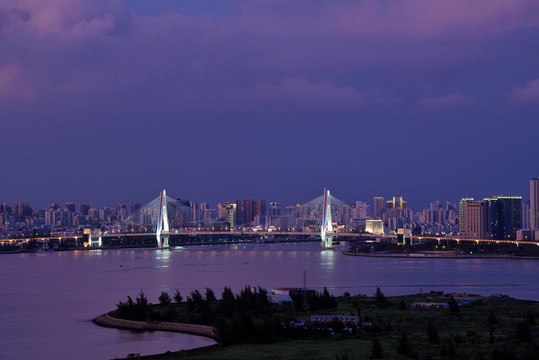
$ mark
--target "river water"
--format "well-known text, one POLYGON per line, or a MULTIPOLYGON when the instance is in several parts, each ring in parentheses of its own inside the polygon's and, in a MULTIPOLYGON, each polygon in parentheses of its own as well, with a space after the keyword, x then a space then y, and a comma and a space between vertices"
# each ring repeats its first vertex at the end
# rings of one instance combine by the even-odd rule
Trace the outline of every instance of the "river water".
POLYGON ((387 296, 438 290, 449 292, 465 292, 486 295, 500 293, 523 299, 539 300, 539 260, 475 259, 418 259, 354 257, 342 255, 347 245, 338 245, 335 251, 320 251, 318 243, 281 243, 277 244, 249 244, 189 247, 170 250, 142 249, 103 250, 0 255, 0 359, 32 359, 55 360, 68 358, 85 359, 108 359, 125 356, 130 353, 150 354, 209 345, 215 343, 211 339, 189 335, 161 332, 137 332, 99 327, 91 322, 94 317, 115 308, 115 304, 129 296, 136 297, 141 289, 154 304, 161 291, 165 290, 172 294, 177 288, 185 296, 193 289, 213 288, 219 297, 224 286, 230 286, 236 293, 245 285, 261 286, 267 288, 303 286, 303 272, 307 273, 307 287, 321 289, 325 286, 335 295, 340 295, 347 291, 353 294, 373 294, 378 285, 387 296))

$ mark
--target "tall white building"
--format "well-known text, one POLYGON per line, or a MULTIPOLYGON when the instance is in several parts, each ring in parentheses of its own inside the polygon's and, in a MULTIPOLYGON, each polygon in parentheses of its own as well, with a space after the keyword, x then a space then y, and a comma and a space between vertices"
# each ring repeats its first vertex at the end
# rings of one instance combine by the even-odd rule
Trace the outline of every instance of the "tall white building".
POLYGON ((526 199, 526 200, 522 202, 522 206, 521 225, 521 229, 530 229, 530 199, 526 199))
POLYGON ((530 179, 530 229, 539 229, 539 177, 530 179))

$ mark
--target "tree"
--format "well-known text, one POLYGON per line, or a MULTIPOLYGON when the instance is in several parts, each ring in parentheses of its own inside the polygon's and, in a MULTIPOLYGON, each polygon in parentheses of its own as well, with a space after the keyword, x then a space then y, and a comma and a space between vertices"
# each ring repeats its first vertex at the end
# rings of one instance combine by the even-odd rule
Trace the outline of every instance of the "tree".
POLYGON ((160 296, 158 298, 160 305, 167 305, 171 303, 171 298, 167 292, 166 291, 162 291, 160 296))
POLYGON ((452 295, 448 303, 451 314, 456 314, 460 312, 460 308, 458 304, 455 300, 453 296, 452 295))
POLYGON ((361 315, 360 309, 360 305, 358 301, 356 300, 354 300, 352 304, 352 307, 357 309, 357 312, 358 316, 361 315))
POLYGON ((194 289, 196 290, 191 291, 190 296, 191 300, 196 304, 198 305, 202 304, 204 300, 202 295, 198 289, 194 289))
POLYGON ((493 311, 494 310, 490 310, 489 315, 487 320, 489 327, 489 343, 492 344, 495 342, 495 339, 493 334, 494 330, 494 325, 498 323, 498 321, 493 311))
POLYGON ((375 295, 376 301, 378 304, 382 304, 386 302, 386 300, 385 296, 382 292, 379 286, 377 286, 375 295))
POLYGON ((537 315, 530 310, 529 309, 526 315, 526 320, 527 324, 531 326, 536 325, 536 319, 537 315))
POLYGON ((177 311, 174 309, 173 305, 169 304, 167 308, 167 309, 163 315, 162 319, 165 321, 171 321, 175 319, 177 315, 177 311))
POLYGON ((235 297, 232 291, 229 287, 225 287, 223 292, 221 296, 221 309, 224 315, 226 316, 230 316, 233 314, 235 307, 235 297))
POLYGON ((175 302, 177 303, 181 303, 183 301, 183 297, 177 288, 176 290, 173 297, 175 302))
POLYGON ((403 301, 405 300, 401 300, 399 304, 399 310, 406 310, 407 307, 405 302, 403 301))
POLYGON ((433 321, 429 321, 428 326, 427 332, 429 343, 434 344, 438 344, 439 342, 439 337, 438 330, 433 321))
POLYGON ((336 355, 335 359, 338 360, 350 360, 350 358, 347 351, 344 352, 340 355, 336 355))
POLYGON ((516 331, 517 340, 520 342, 530 342, 531 338, 531 334, 530 327, 526 321, 522 321, 517 324, 515 329, 516 331))
POLYGON ((455 358, 456 354, 455 347, 452 340, 451 339, 447 339, 442 345, 441 347, 440 354, 443 357, 455 358))
POLYGON ((134 310, 133 312, 134 318, 133 320, 142 321, 146 320, 149 311, 150 311, 149 307, 149 303, 143 291, 141 290, 138 297, 135 299, 134 310))
POLYGON ((372 338, 371 343, 372 341, 371 352, 371 358, 375 359, 379 359, 383 357, 383 349, 381 344, 378 338, 374 337, 376 338, 372 338))
POLYGON ((205 298, 207 302, 214 301, 216 301, 216 297, 214 291, 210 288, 206 288, 205 294, 205 298))
POLYGON ((397 345, 397 353, 400 355, 412 356, 414 355, 412 347, 410 342, 406 334, 407 333, 402 332, 397 345))
POLYGON ((489 315, 487 321, 489 326, 492 327, 494 325, 498 324, 498 321, 495 315, 493 310, 490 310, 489 315))

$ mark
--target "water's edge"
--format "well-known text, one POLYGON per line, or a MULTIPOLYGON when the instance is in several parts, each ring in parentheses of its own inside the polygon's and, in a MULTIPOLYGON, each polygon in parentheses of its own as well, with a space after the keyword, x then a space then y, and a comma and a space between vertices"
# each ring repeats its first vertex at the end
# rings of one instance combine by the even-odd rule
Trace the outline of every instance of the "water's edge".
POLYGON ((123 329, 144 331, 145 330, 167 331, 174 332, 185 333, 202 336, 214 339, 216 338, 216 328, 209 326, 183 323, 161 322, 146 322, 127 320, 117 318, 110 315, 110 313, 104 313, 94 319, 94 323, 101 326, 123 329))

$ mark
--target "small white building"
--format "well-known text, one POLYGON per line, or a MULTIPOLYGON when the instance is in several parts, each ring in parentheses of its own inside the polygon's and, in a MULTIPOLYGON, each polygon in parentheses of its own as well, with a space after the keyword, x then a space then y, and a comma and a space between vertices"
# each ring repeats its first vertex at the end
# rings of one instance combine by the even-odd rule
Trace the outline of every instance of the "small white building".
POLYGON ((276 303, 274 304, 283 305, 292 304, 293 302, 292 298, 287 294, 268 294, 268 298, 271 303, 276 303))

